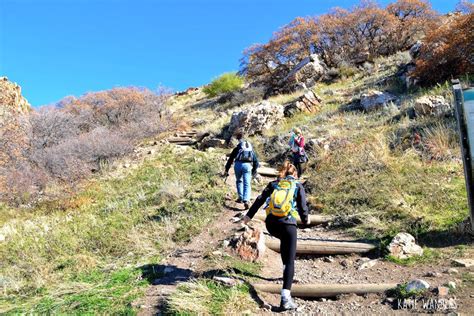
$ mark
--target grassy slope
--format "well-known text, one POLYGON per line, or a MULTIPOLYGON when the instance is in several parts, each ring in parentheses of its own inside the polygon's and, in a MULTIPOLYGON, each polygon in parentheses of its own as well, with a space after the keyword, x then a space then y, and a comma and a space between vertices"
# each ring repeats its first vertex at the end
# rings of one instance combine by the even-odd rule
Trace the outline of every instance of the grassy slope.
MULTIPOLYGON (((5 294, 0 301, 0 311, 5 312, 114 313, 128 313, 133 312, 129 302, 142 293, 148 281, 142 277, 141 265, 157 263, 166 252, 198 233, 220 208, 224 192, 217 182, 216 156, 188 152, 178 153, 168 148, 160 152, 156 157, 135 169, 128 169, 122 177, 93 180, 86 189, 70 199, 49 202, 27 212, 17 212, 17 217, 8 219, 4 224, 2 233, 6 233, 6 241, 1 243, 1 279, 5 294)), ((10 215, 14 212, 3 207, 2 211, 10 215)))

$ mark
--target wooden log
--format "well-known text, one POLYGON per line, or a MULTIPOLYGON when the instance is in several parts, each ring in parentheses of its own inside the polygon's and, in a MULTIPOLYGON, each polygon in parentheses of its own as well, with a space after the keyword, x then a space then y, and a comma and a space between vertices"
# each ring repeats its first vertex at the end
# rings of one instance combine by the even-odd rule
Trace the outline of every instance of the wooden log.
POLYGON ((196 142, 194 141, 189 141, 185 142, 174 142, 171 144, 182 146, 191 146, 196 144, 196 142))
POLYGON ((171 143, 188 142, 193 141, 195 142, 196 140, 192 138, 188 137, 171 137, 166 140, 170 143, 171 143))
MULTIPOLYGON (((326 297, 334 297, 341 294, 349 294, 353 293, 359 295, 370 293, 382 293, 388 290, 397 288, 398 284, 394 283, 378 283, 374 284, 293 284, 291 291, 291 295, 295 297, 311 298, 326 297)), ((253 284, 253 287, 258 291, 276 294, 280 294, 282 286, 281 284, 253 284)))
MULTIPOLYGON (((297 254, 307 254, 330 255, 342 254, 361 253, 366 253, 376 248, 376 245, 368 243, 355 242, 349 241, 333 241, 311 240, 298 240, 296 250, 297 254)), ((266 245, 268 248, 278 252, 280 251, 280 241, 275 239, 266 239, 266 245)))
POLYGON ((273 177, 277 177, 278 175, 278 171, 276 169, 268 167, 259 167, 257 171, 260 175, 264 176, 273 177))
MULTIPOLYGON (((330 222, 334 220, 334 217, 330 216, 320 215, 309 215, 311 223, 310 226, 313 226, 330 222)), ((254 217, 254 219, 258 219, 264 221, 266 217, 266 214, 262 213, 257 213, 254 217)), ((302 224, 301 220, 298 216, 297 219, 297 224, 302 224)))

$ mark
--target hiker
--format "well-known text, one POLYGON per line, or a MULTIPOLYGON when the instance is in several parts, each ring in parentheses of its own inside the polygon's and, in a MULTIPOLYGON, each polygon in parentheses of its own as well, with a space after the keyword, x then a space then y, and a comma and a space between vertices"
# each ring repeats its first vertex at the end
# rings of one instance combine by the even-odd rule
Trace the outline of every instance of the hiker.
POLYGON ((283 286, 281 292, 281 301, 280 308, 283 310, 289 310, 298 308, 291 298, 290 292, 293 280, 294 272, 294 263, 296 254, 297 232, 297 224, 296 217, 298 212, 303 223, 309 226, 310 222, 304 187, 297 180, 297 168, 288 161, 285 162, 279 171, 279 176, 277 180, 270 182, 259 197, 258 197, 242 220, 246 224, 251 220, 261 206, 267 201, 268 205, 266 209, 267 216, 265 221, 268 232, 273 236, 280 239, 280 252, 284 268, 283 273, 283 286))
POLYGON ((235 135, 239 143, 233 150, 226 164, 224 176, 227 177, 231 166, 235 161, 234 168, 236 180, 236 184, 238 196, 237 203, 243 203, 245 209, 249 209, 249 204, 251 197, 251 180, 257 176, 257 171, 259 164, 257 156, 253 149, 252 145, 246 140, 244 140, 242 131, 237 131, 235 135))
POLYGON ((302 168, 302 164, 307 162, 308 158, 304 149, 305 143, 304 137, 300 129, 296 127, 293 129, 291 137, 289 144, 292 154, 292 158, 293 164, 297 169, 298 173, 298 177, 301 177, 303 172, 302 168))

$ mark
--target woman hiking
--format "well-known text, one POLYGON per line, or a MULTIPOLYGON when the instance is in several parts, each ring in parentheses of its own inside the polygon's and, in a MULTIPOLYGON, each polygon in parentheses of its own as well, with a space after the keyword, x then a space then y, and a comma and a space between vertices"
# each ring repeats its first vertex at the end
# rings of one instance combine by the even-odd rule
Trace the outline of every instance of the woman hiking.
POLYGON ((291 138, 289 144, 292 154, 292 158, 293 164, 296 168, 298 172, 298 177, 301 177, 303 172, 302 168, 302 164, 307 162, 308 160, 304 147, 305 147, 305 140, 301 130, 298 128, 294 128, 292 132, 291 138))
POLYGON ((235 136, 239 143, 233 150, 230 155, 226 164, 224 176, 228 177, 230 168, 235 160, 234 169, 238 196, 237 203, 243 203, 245 209, 249 209, 249 204, 251 196, 251 179, 256 177, 259 164, 256 154, 253 150, 252 146, 248 141, 244 140, 242 131, 237 131, 235 136))
POLYGON ((296 217, 298 212, 303 223, 309 226, 310 222, 304 187, 297 180, 297 168, 288 161, 285 162, 279 171, 279 178, 269 183, 262 193, 255 201, 243 219, 245 225, 251 220, 261 206, 268 200, 268 205, 266 208, 267 216, 265 221, 268 232, 273 236, 280 239, 280 252, 284 268, 283 273, 283 286, 281 292, 281 299, 280 308, 283 310, 289 310, 296 309, 297 305, 292 300, 290 293, 294 275, 294 263, 296 254, 297 232, 297 224, 296 217))

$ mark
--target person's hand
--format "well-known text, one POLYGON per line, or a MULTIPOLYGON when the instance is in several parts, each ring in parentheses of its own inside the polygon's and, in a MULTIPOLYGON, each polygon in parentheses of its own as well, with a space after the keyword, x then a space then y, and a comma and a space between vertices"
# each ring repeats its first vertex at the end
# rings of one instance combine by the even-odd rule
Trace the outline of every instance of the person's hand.
POLYGON ((246 225, 251 221, 251 218, 246 215, 242 218, 243 223, 246 225))
POLYGON ((228 173, 227 171, 223 173, 222 176, 224 178, 228 177, 229 175, 229 171, 228 173))

